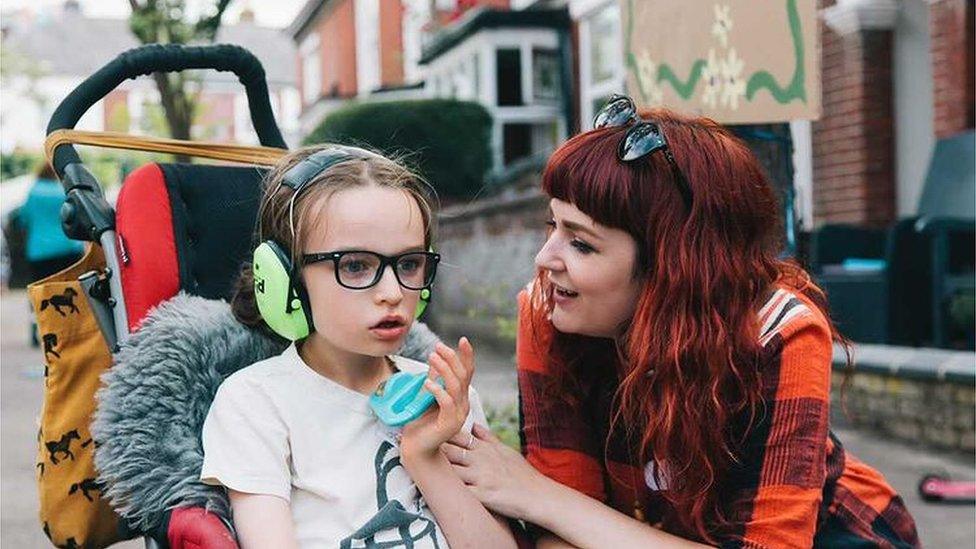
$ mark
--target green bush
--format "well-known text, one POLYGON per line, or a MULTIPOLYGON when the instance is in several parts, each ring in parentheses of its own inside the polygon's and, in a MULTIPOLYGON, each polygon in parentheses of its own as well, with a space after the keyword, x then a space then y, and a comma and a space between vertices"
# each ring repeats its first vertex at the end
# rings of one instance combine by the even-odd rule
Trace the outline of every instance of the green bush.
POLYGON ((40 153, 22 152, 16 152, 0 154, 0 180, 4 180, 26 174, 33 173, 37 170, 43 158, 40 153))
POLYGON ((305 145, 329 142, 370 147, 392 156, 406 155, 406 162, 422 174, 443 198, 463 198, 475 196, 483 186, 491 161, 490 136, 491 118, 486 109, 477 103, 440 99, 428 99, 369 103, 354 103, 329 114, 305 140, 305 145))

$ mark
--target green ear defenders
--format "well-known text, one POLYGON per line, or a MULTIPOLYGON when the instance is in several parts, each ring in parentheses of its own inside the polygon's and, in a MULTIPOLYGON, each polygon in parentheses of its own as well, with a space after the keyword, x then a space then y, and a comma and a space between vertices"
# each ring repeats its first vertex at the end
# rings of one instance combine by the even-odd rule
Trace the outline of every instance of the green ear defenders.
MULTIPOLYGON (((267 238, 254 250, 252 267, 256 302, 262 318, 275 333, 293 342, 306 337, 314 330, 312 311, 307 294, 288 251, 276 241, 267 238)), ((374 153, 355 147, 331 146, 307 157, 286 172, 281 183, 293 189, 289 211, 291 216, 295 199, 315 177, 332 166, 342 162, 372 157, 374 153)), ((426 310, 432 295, 429 287, 420 291, 420 298, 414 315, 419 318, 426 310)), ((293 238, 295 233, 293 223, 291 229, 293 238)))

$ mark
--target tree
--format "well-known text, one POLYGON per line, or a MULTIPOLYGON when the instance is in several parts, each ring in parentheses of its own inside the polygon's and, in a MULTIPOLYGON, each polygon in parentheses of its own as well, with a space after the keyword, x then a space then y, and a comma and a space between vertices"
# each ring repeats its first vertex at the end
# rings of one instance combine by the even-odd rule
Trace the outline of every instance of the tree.
MULTIPOLYGON (((209 43, 214 41, 224 13, 231 0, 217 0, 211 12, 200 16, 196 21, 187 21, 185 0, 129 0, 132 11, 129 21, 130 29, 142 44, 157 43, 172 44, 209 43)), ((153 73, 160 96, 162 108, 172 138, 190 140, 190 131, 199 100, 199 81, 194 75, 182 73, 153 73), (191 82, 197 82, 196 90, 191 92, 191 82)))

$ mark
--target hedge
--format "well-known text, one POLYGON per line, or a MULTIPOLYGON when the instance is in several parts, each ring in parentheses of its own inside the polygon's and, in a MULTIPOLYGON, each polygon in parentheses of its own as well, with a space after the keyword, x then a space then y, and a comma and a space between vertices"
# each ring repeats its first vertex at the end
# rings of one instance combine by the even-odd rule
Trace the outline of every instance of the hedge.
POLYGON ((487 110, 478 103, 441 99, 424 99, 365 103, 353 103, 330 114, 304 139, 304 144, 315 144, 328 142, 364 146, 395 156, 406 156, 407 163, 425 177, 443 198, 465 198, 475 196, 485 183, 485 177, 491 165, 490 135, 491 117, 487 110))

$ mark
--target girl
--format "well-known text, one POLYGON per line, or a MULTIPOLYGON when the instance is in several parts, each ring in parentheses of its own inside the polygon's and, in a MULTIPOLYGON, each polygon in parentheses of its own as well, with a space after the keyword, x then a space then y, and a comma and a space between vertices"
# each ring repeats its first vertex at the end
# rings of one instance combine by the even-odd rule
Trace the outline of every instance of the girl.
MULTIPOLYGON (((280 250, 288 287, 299 299, 284 299, 290 315, 300 308, 309 333, 285 334, 297 341, 281 355, 243 368, 221 384, 203 428, 204 462, 200 480, 227 488, 241 547, 438 547, 515 546, 506 523, 496 519, 467 491, 438 448, 455 433, 470 432, 471 422, 487 423, 475 391, 469 386, 474 367, 473 347, 462 337, 458 353, 439 343, 428 366, 396 355, 410 329, 421 293, 433 283, 437 257, 429 251, 433 232, 430 202, 418 177, 393 161, 359 148, 308 148, 287 156, 269 176, 259 215, 259 238, 280 250), (437 407, 400 430, 384 427, 372 412, 367 397, 396 371, 427 372, 426 388, 435 396, 437 407), (443 388, 431 379, 442 378, 443 388)), ((276 312, 260 301, 276 282, 270 273, 246 269, 232 304, 236 317, 245 324, 269 327, 284 334, 276 312)), ((255 266, 266 272, 267 266, 256 260, 255 266)))
POLYGON ((529 292, 520 296, 520 324, 517 351, 524 458, 500 444, 487 430, 476 429, 477 440, 457 436, 445 449, 462 478, 489 509, 539 525, 539 547, 628 547, 714 545, 725 547, 910 547, 919 544, 913 521, 900 499, 879 473, 847 454, 828 428, 832 341, 840 339, 828 317, 823 294, 797 265, 778 259, 780 226, 776 197, 759 164, 746 146, 713 121, 656 110, 639 117, 631 99, 618 95, 598 116, 593 130, 567 141, 550 159, 541 184, 551 199, 550 235, 535 259, 539 273, 529 292))

